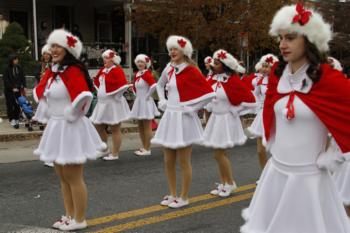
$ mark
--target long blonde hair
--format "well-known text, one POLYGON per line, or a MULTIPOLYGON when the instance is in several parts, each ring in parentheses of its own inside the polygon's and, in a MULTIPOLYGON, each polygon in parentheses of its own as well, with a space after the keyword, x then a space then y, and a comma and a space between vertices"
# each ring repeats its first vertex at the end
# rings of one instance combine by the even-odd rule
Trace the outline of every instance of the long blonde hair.
POLYGON ((185 63, 186 61, 187 63, 196 67, 198 67, 198 65, 194 60, 190 58, 185 55, 184 56, 185 63))

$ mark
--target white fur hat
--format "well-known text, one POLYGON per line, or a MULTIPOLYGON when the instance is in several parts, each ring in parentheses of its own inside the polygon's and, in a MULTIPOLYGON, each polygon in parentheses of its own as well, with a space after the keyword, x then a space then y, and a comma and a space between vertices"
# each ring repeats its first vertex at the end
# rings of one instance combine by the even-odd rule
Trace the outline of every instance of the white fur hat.
POLYGON ((213 58, 216 59, 220 60, 223 63, 228 67, 234 71, 238 72, 239 73, 245 73, 245 68, 241 66, 236 58, 232 55, 226 51, 222 49, 219 49, 214 53, 213 58))
POLYGON ((342 72, 343 70, 341 63, 338 61, 340 60, 338 60, 333 57, 328 57, 328 63, 335 69, 342 72))
POLYGON ((110 49, 105 50, 102 54, 102 58, 112 59, 114 64, 119 65, 121 61, 121 57, 114 51, 110 49))
POLYGON ((264 63, 268 64, 271 68, 276 62, 280 61, 279 60, 275 55, 271 54, 267 54, 263 56, 262 56, 259 61, 255 66, 255 70, 258 72, 262 67, 264 63))
POLYGON ((214 66, 214 59, 212 57, 208 56, 204 59, 204 63, 208 63, 211 65, 209 66, 214 66))
POLYGON ((323 20, 322 16, 318 13, 310 9, 304 9, 301 4, 296 4, 282 7, 275 15, 270 26, 270 35, 274 36, 278 36, 281 30, 286 30, 289 32, 294 32, 306 36, 310 42, 316 46, 320 52, 326 52, 330 49, 328 44, 332 37, 332 33, 330 25, 323 20))
POLYGON ((145 63, 146 64, 146 68, 149 69, 152 63, 150 58, 146 55, 144 54, 141 54, 137 55, 134 61, 135 65, 138 61, 141 61, 145 63))
POLYGON ((47 53, 51 55, 51 53, 50 46, 47 44, 46 44, 42 47, 41 54, 42 55, 45 53, 47 53))
POLYGON ((80 57, 82 50, 82 43, 79 39, 79 38, 73 35, 69 32, 63 29, 57 29, 53 31, 52 31, 49 36, 47 40, 47 44, 51 47, 54 44, 58 44, 58 45, 63 47, 76 58, 78 59, 80 57))
POLYGON ((176 48, 180 50, 184 53, 184 55, 190 58, 192 57, 193 49, 192 45, 189 39, 186 38, 182 36, 173 35, 168 37, 166 44, 168 52, 170 52, 171 47, 172 48, 176 48))

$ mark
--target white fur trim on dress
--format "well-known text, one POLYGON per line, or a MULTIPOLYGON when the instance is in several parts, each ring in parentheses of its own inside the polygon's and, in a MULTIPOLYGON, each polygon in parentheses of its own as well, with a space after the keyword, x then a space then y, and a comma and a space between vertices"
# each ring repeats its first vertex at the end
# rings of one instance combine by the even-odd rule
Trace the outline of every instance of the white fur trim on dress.
POLYGON ((121 57, 118 54, 118 53, 110 49, 105 50, 102 54, 102 58, 107 58, 112 59, 114 64, 119 65, 120 65, 121 61, 121 57), (113 57, 111 57, 111 54, 113 54, 113 57))
POLYGON ((185 37, 176 35, 173 35, 168 37, 166 44, 168 52, 170 52, 171 47, 172 48, 176 48, 180 50, 184 53, 184 55, 190 58, 192 57, 193 49, 191 41, 185 37))
POLYGON ((47 44, 46 44, 42 47, 41 54, 42 55, 44 55, 44 53, 47 53, 51 55, 51 53, 50 46, 47 44))
POLYGON ((245 68, 240 65, 238 61, 233 55, 229 53, 226 50, 220 49, 214 53, 213 58, 219 60, 232 70, 237 72, 240 73, 245 73, 245 68))
POLYGON ((141 61, 145 63, 146 64, 146 68, 148 69, 150 68, 152 63, 150 58, 146 55, 144 54, 140 54, 138 55, 137 55, 134 61, 135 65, 137 65, 136 63, 139 61, 141 61))
POLYGON ((51 48, 53 44, 56 44, 63 47, 76 58, 79 59, 80 56, 82 51, 83 46, 82 43, 79 38, 73 35, 69 32, 63 29, 57 29, 53 31, 52 31, 48 38, 47 43, 50 47, 51 48))
POLYGON ((315 11, 311 9, 305 9, 311 12, 312 14, 306 24, 302 25, 298 23, 293 23, 293 18, 298 14, 296 10, 296 5, 283 6, 277 13, 276 13, 270 26, 269 34, 276 37, 280 34, 281 30, 286 30, 289 32, 294 32, 306 36, 311 43, 315 44, 319 51, 326 52, 330 49, 328 44, 332 37, 332 33, 330 25, 326 23, 321 15, 315 11))

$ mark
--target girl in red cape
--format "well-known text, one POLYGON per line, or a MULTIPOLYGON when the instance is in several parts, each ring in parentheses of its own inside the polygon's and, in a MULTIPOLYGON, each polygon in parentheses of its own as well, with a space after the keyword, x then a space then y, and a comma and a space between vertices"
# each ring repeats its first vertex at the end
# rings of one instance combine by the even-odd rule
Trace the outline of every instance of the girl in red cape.
POLYGON ((98 150, 102 150, 107 147, 100 138, 96 130, 90 121, 85 115, 89 108, 92 98, 92 83, 87 70, 83 64, 78 60, 80 56, 82 48, 82 44, 79 39, 63 29, 57 29, 50 34, 47 42, 50 47, 52 55, 53 66, 45 72, 39 83, 33 91, 33 96, 37 103, 44 99, 47 103, 47 114, 49 118, 47 125, 44 131, 39 145, 34 154, 39 155, 41 160, 45 162, 53 162, 55 170, 60 179, 62 193, 64 202, 65 212, 61 219, 54 223, 52 227, 63 231, 78 230, 88 227, 85 218, 85 213, 87 206, 87 191, 83 176, 83 164, 89 159, 96 159, 96 154, 98 150))
POLYGON ((330 67, 327 63, 325 54, 328 50, 328 44, 331 38, 331 33, 330 25, 325 22, 320 14, 310 9, 306 9, 300 4, 282 7, 275 16, 270 27, 270 34, 279 38, 279 47, 281 54, 280 62, 272 68, 265 100, 263 112, 264 131, 267 148, 272 154, 260 178, 259 183, 249 207, 243 211, 243 216, 246 221, 245 225, 240 229, 242 233, 278 233, 282 232, 295 233, 332 233, 350 233, 350 222, 347 216, 340 197, 328 169, 333 169, 344 162, 350 149, 350 85, 342 73, 330 67), (334 153, 326 148, 328 133, 332 135, 343 153, 334 153))
POLYGON ((237 72, 245 70, 231 54, 221 48, 213 54, 215 74, 210 82, 216 93, 216 97, 205 107, 211 115, 204 131, 204 136, 203 145, 214 149, 214 157, 218 165, 220 176, 220 182, 216 188, 209 193, 223 197, 227 197, 231 195, 237 187, 232 175, 232 167, 227 152, 227 148, 232 148, 237 145, 243 145, 246 141, 247 137, 245 136, 240 117, 240 113, 244 111, 248 108, 255 108, 255 99, 252 93, 241 80, 237 72))
POLYGON ((203 129, 197 111, 201 109, 215 97, 215 94, 207 81, 191 59, 193 49, 191 43, 187 38, 180 36, 170 36, 167 40, 166 44, 172 61, 165 68, 157 84, 157 92, 160 100, 158 105, 161 110, 165 111, 160 122, 156 132, 151 142, 164 146, 164 159, 170 194, 165 196, 161 204, 173 208, 179 208, 189 204, 188 194, 192 178, 192 168, 191 163, 192 145, 201 143, 203 139, 203 129), (177 196, 176 185, 176 163, 177 159, 181 167, 183 182, 180 196, 177 196))
POLYGON ((130 117, 130 109, 126 100, 123 94, 130 86, 128 83, 123 70, 120 65, 121 59, 117 53, 109 49, 103 52, 102 56, 104 63, 104 67, 101 68, 94 79, 94 84, 97 91, 97 96, 98 100, 90 119, 93 122, 103 141, 107 144, 108 134, 105 128, 110 127, 112 132, 112 142, 113 146, 111 152, 107 147, 107 149, 98 153, 99 156, 105 156, 101 159, 108 161, 119 160, 119 152, 122 142, 121 123, 129 119, 130 117))
POLYGON ((158 110, 152 97, 153 92, 156 90, 156 82, 154 78, 150 69, 151 67, 151 60, 146 54, 140 54, 136 56, 134 62, 138 69, 138 72, 136 72, 134 79, 133 89, 136 96, 131 112, 131 118, 136 119, 138 122, 139 133, 142 144, 143 147, 133 153, 138 156, 144 156, 151 155, 150 143, 152 136, 152 121, 155 117, 160 115, 158 110))
POLYGON ((257 151, 259 159, 260 166, 262 169, 265 167, 267 160, 267 156, 265 147, 263 146, 262 139, 264 133, 263 130, 263 124, 262 120, 263 108, 269 77, 271 69, 274 63, 278 62, 278 58, 271 54, 267 54, 262 56, 260 60, 257 64, 256 67, 259 72, 252 81, 252 85, 255 87, 253 92, 255 97, 257 101, 256 116, 251 125, 247 129, 253 137, 257 137, 257 151))

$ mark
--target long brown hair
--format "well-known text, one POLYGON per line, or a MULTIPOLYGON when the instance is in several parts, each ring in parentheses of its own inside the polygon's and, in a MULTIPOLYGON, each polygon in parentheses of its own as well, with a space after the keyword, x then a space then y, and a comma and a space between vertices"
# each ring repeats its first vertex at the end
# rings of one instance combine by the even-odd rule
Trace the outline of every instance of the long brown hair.
MULTIPOLYGON (((306 57, 310 64, 306 72, 310 79, 315 83, 321 78, 322 72, 320 68, 320 65, 327 62, 327 56, 326 54, 319 51, 315 44, 311 43, 304 35, 305 43, 305 53, 306 57)), ((285 68, 287 64, 281 55, 279 55, 279 63, 274 73, 279 78, 281 77, 285 68)))

